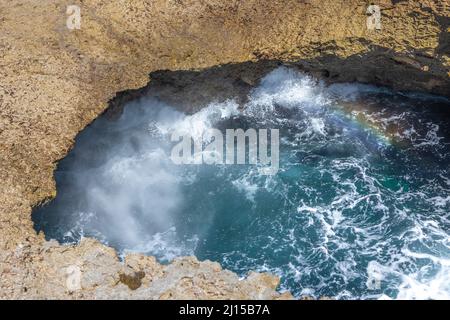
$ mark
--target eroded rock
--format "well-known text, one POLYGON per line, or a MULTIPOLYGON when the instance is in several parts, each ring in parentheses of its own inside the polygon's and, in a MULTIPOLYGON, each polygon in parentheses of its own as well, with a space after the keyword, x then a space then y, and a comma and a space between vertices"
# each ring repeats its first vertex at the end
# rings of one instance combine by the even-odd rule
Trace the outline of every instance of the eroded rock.
MULTIPOLYGON (((66 25, 66 0, 43 2, 37 0, 13 1, 0 0, 0 203, 0 298, 121 298, 159 299, 198 298, 277 298, 290 298, 289 294, 276 293, 277 278, 269 275, 253 273, 245 280, 211 262, 199 262, 194 258, 182 258, 164 267, 151 257, 129 256, 121 263, 114 250, 88 238, 77 245, 62 245, 47 242, 34 231, 30 216, 32 207, 54 197, 56 193, 53 174, 57 161, 66 155, 73 144, 75 135, 106 109, 109 100, 121 91, 141 88, 147 84, 149 73, 161 70, 197 70, 223 64, 262 60, 281 61, 294 64, 331 81, 358 81, 392 86, 398 89, 423 90, 450 96, 448 33, 449 10, 447 0, 423 1, 382 1, 382 30, 368 30, 366 26, 366 0, 352 0, 266 1, 262 0, 236 1, 209 0, 157 1, 138 0, 122 1, 97 0, 69 1, 82 9, 81 30, 67 30, 66 25), (120 279, 120 274, 146 274, 134 291, 120 279)), ((239 85, 243 90, 256 79, 245 75, 239 85)))

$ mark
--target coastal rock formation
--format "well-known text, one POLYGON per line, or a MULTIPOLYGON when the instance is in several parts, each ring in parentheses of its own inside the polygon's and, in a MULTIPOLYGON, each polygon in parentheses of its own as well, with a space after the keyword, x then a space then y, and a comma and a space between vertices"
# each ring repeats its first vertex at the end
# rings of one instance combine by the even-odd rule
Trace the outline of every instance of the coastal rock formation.
MULTIPOLYGON (((149 74, 159 70, 199 70, 225 64, 264 60, 288 63, 329 81, 356 81, 390 86, 400 90, 418 90, 450 96, 449 5, 447 0, 382 0, 376 1, 354 0, 229 0, 128 0, 120 1, 98 0, 59 0, 51 1, 29 0, 0 0, 0 298, 133 298, 152 299, 201 298, 290 298, 290 294, 280 294, 275 291, 279 279, 267 274, 251 273, 244 281, 212 262, 199 262, 194 258, 181 258, 166 266, 160 265, 151 257, 133 255, 120 262, 114 250, 88 238, 77 245, 61 245, 48 241, 34 231, 30 215, 33 207, 54 197, 56 192, 53 174, 57 161, 65 156, 73 144, 76 134, 103 112, 117 92, 144 87, 150 81, 149 74), (367 7, 372 1, 381 7, 381 30, 367 28, 367 7), (66 26, 68 4, 81 7, 81 29, 72 30, 66 26)), ((250 86, 256 80, 254 76, 239 79, 250 86)), ((248 73, 258 75, 258 69, 248 73)))

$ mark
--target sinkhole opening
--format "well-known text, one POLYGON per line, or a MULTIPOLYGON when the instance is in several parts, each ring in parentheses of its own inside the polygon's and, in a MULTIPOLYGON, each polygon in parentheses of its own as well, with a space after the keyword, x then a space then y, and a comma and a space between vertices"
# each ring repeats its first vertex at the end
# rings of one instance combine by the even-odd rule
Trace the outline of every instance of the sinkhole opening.
MULTIPOLYGON (((93 237, 114 248, 121 254, 137 252, 155 256, 162 262, 168 262, 177 256, 194 255, 199 259, 217 261, 225 268, 244 276, 250 270, 270 272, 281 276, 280 290, 290 290, 294 295, 327 296, 346 299, 359 298, 450 298, 450 102, 447 98, 418 93, 406 93, 358 83, 326 84, 292 67, 268 63, 221 66, 199 72, 159 72, 151 75, 152 80, 147 88, 119 96, 107 111, 78 135, 73 150, 59 163, 56 171, 57 197, 50 202, 33 210, 33 219, 36 230, 61 243, 76 243, 83 237, 93 237), (171 157, 176 142, 171 138, 174 130, 199 140, 206 130, 217 129, 225 134, 227 129, 253 129, 279 130, 279 165, 276 174, 264 174, 261 164, 176 164, 171 157)), ((200 140, 202 147, 212 141, 200 140)), ((207 151, 199 149, 200 156, 207 151)))

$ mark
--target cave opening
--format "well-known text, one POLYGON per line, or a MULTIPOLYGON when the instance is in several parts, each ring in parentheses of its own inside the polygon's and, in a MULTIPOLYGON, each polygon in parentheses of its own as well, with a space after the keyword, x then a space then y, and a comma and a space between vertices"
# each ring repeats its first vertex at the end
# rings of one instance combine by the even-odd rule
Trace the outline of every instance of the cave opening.
POLYGON ((244 276, 250 270, 271 272, 282 277, 280 290, 290 290, 294 295, 327 296, 339 298, 441 298, 450 296, 450 245, 448 241, 450 202, 449 162, 450 158, 450 102, 447 98, 420 93, 397 92, 387 88, 355 83, 326 83, 294 65, 286 65, 273 61, 220 66, 200 71, 163 71, 152 73, 150 84, 145 88, 118 94, 104 113, 78 135, 73 149, 59 162, 55 175, 58 193, 55 199, 33 210, 33 219, 37 232, 43 231, 47 239, 55 239, 62 243, 76 243, 83 237, 93 237, 114 248, 122 255, 135 251, 154 256, 161 262, 170 262, 174 257, 190 255, 219 262, 224 267, 244 276), (232 165, 176 164, 169 157, 175 143, 169 138, 175 129, 196 138, 208 130, 252 129, 279 129, 279 170, 273 175, 262 174, 259 166, 251 163, 232 165))

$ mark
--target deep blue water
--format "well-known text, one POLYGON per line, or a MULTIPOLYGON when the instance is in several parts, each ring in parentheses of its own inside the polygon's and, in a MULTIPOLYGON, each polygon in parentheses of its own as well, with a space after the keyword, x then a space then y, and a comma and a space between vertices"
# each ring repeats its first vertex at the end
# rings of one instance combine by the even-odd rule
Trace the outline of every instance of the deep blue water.
POLYGON ((450 298, 450 165, 450 101, 436 96, 394 92, 387 89, 357 84, 323 85, 306 76, 285 68, 279 68, 266 76, 252 94, 243 112, 233 101, 212 104, 193 115, 186 115, 158 101, 145 99, 129 103, 120 119, 113 121, 101 117, 79 134, 75 147, 60 163, 55 173, 58 195, 51 203, 35 210, 33 217, 37 230, 43 230, 47 237, 66 243, 76 242, 83 236, 95 237, 116 248, 122 254, 131 251, 144 252, 166 262, 177 256, 188 255, 220 262, 223 267, 244 275, 250 270, 267 271, 281 276, 280 290, 289 290, 296 295, 329 296, 346 299, 365 298, 450 298), (175 129, 199 135, 208 128, 228 129, 233 128, 275 128, 280 130, 280 170, 275 176, 262 175, 258 165, 174 165, 169 158, 171 148, 170 133, 175 129))

